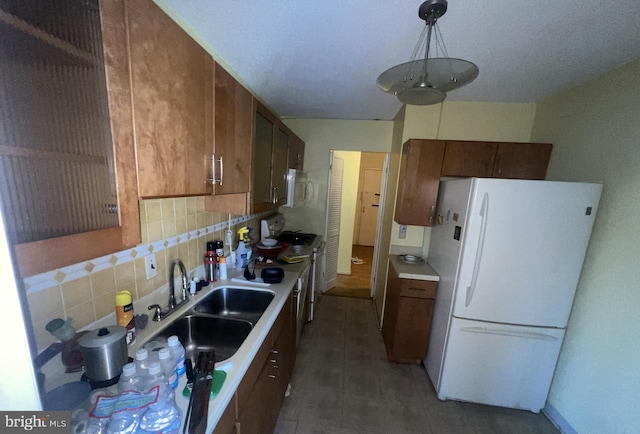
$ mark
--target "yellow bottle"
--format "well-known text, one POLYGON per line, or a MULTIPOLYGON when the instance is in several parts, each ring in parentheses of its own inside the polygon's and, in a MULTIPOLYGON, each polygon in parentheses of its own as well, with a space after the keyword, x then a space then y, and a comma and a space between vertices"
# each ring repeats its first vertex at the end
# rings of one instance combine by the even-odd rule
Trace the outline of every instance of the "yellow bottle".
POLYGON ((116 293, 116 316, 118 325, 125 327, 127 331, 126 339, 127 345, 132 345, 135 341, 136 336, 134 312, 131 293, 125 290, 116 293))

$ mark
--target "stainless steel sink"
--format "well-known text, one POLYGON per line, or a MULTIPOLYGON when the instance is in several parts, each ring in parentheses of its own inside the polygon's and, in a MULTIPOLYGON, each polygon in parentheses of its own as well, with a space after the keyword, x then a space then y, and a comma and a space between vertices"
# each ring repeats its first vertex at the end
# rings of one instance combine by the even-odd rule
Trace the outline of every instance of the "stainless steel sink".
POLYGON ((224 287, 214 291, 196 305, 193 309, 196 313, 214 315, 229 318, 240 319, 248 321, 255 325, 274 298, 274 293, 269 291, 224 287))
POLYGON ((198 359, 199 352, 214 349, 216 357, 216 362, 232 357, 248 336, 252 329, 274 298, 274 293, 270 291, 223 287, 215 290, 197 303, 186 315, 179 317, 151 339, 159 337, 167 338, 175 334, 185 348, 186 356, 194 362, 198 359))
POLYGON ((249 321, 227 318, 221 318, 203 315, 187 315, 177 319, 155 337, 162 337, 167 338, 175 334, 185 348, 186 358, 190 359, 195 363, 200 351, 215 350, 216 362, 224 360, 234 355, 252 330, 252 325, 249 321))

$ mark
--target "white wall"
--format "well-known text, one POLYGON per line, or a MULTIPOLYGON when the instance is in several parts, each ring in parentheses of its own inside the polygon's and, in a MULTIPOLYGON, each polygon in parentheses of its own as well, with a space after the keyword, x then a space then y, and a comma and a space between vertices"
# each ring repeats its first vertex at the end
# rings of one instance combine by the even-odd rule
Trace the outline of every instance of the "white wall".
POLYGON ((629 65, 553 97, 538 105, 532 136, 532 140, 553 142, 554 147, 548 172, 548 179, 604 182, 604 189, 582 275, 549 398, 549 402, 578 433, 640 433, 640 298, 640 60, 629 65))

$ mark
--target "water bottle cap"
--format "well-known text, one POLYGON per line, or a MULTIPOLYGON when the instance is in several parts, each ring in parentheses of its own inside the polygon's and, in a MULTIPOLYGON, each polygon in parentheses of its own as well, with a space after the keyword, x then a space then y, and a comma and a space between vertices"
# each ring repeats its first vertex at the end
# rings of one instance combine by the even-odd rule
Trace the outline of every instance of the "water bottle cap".
POLYGON ((173 335, 168 338, 168 345, 171 347, 180 345, 180 342, 177 336, 173 335))
POLYGON ((131 376, 135 375, 137 371, 135 363, 128 363, 123 366, 123 374, 126 376, 131 376))
POLYGON ((148 357, 148 351, 146 348, 142 347, 143 348, 138 349, 136 353, 136 360, 141 360, 139 361, 146 360, 148 357))
POLYGON ((161 367, 159 362, 152 362, 149 367, 149 374, 152 375, 156 375, 160 373, 161 373, 161 367))
POLYGON ((169 349, 170 348, 164 347, 160 349, 158 354, 160 360, 170 359, 171 357, 171 353, 169 349))

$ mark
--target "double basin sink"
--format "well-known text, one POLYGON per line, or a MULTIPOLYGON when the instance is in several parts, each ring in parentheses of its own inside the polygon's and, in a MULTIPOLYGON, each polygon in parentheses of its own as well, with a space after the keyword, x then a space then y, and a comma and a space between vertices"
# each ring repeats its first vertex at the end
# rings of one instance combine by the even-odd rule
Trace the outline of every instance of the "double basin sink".
MULTIPOLYGON (((267 290, 259 290, 228 287, 221 287, 208 294, 186 313, 178 317, 151 339, 166 338, 175 334, 185 348, 186 358, 194 361, 198 359, 198 353, 202 351, 215 350, 216 362, 228 359, 234 355, 250 333, 252 329, 274 298, 275 294, 267 290)), ((171 317, 164 321, 171 321, 171 317)))

